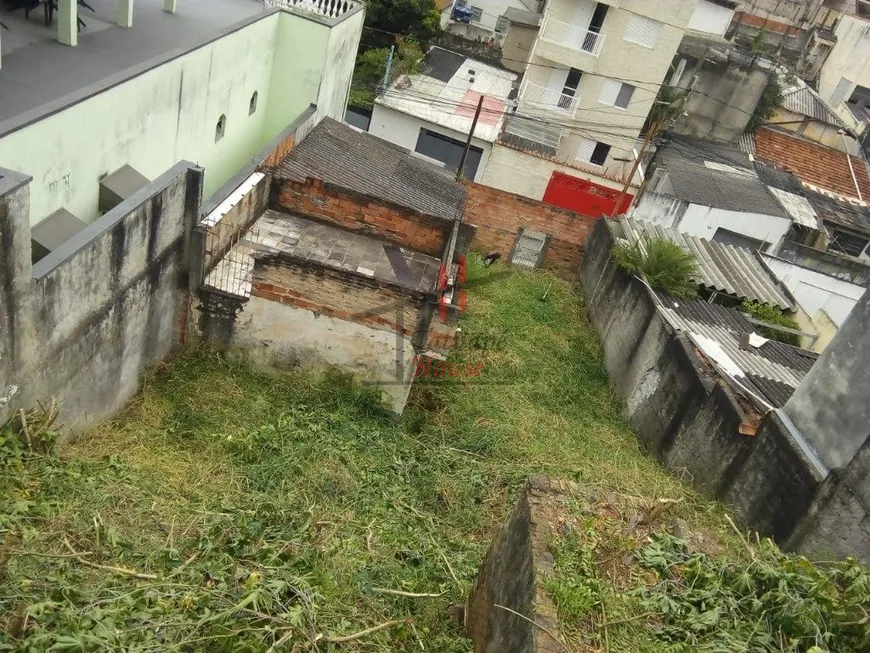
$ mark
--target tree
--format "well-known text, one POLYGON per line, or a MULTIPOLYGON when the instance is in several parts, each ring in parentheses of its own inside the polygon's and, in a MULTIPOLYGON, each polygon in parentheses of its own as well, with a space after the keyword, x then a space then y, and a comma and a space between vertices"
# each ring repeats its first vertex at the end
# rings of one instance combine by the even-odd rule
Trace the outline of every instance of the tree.
POLYGON ((395 42, 394 34, 410 37, 421 42, 428 42, 440 35, 440 13, 434 0, 366 0, 366 26, 375 29, 366 31, 365 40, 370 45, 362 47, 388 47, 395 42))

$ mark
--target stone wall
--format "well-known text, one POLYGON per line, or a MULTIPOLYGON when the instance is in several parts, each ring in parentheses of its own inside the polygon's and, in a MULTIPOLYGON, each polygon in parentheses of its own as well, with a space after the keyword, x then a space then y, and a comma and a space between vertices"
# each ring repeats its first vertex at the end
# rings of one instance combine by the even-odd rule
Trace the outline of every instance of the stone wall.
MULTIPOLYGON (((830 516, 831 510, 818 504, 824 500, 823 476, 794 441, 778 412, 759 414, 746 400, 735 394, 684 335, 673 330, 658 311, 653 293, 640 281, 622 271, 610 259, 610 250, 615 240, 607 221, 598 222, 584 254, 580 275, 589 318, 601 338, 605 362, 616 394, 626 401, 628 418, 642 445, 678 476, 690 478, 697 487, 733 506, 751 527, 791 548, 801 550, 810 545, 809 535, 801 535, 799 525, 813 510, 830 516)), ((868 524, 832 517, 841 536, 859 544, 868 524)), ((870 547, 862 543, 863 548, 841 549, 837 555, 852 555, 870 561, 870 547)), ((832 501, 846 502, 844 489, 832 501)))
POLYGON ((273 200, 279 210, 283 209, 290 212, 328 222, 348 230, 375 236, 414 250, 437 257, 441 256, 452 232, 452 222, 418 213, 389 203, 326 184, 319 180, 312 180, 308 183, 301 183, 289 180, 279 180, 276 185, 278 195, 273 200))
POLYGON ((19 388, 14 401, 7 404, 6 411, 18 406, 27 408, 55 397, 62 402, 62 422, 71 427, 80 427, 117 411, 138 390, 138 377, 147 365, 167 354, 174 345, 179 291, 186 287, 191 229, 200 209, 202 186, 202 170, 182 161, 32 266, 30 262, 30 234, 25 185, 3 198, 2 225, 5 264, 2 271, 3 305, 7 326, 4 339, 6 376, 19 388))
POLYGON ((576 269, 583 256, 585 242, 598 220, 497 189, 466 181, 467 200, 464 215, 465 222, 478 227, 473 246, 483 251, 498 251, 506 260, 510 255, 521 229, 526 229, 541 232, 551 236, 545 259, 546 263, 555 267, 576 269))

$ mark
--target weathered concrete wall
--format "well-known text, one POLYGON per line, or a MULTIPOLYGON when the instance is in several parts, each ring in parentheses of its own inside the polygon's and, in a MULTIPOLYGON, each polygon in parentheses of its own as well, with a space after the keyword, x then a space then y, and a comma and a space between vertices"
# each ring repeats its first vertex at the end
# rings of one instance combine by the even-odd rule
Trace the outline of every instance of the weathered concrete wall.
MULTIPOLYGON (((14 330, 6 338, 12 340, 12 382, 21 388, 15 403, 26 408, 54 397, 62 402, 62 419, 67 426, 78 427, 116 412, 138 389, 138 376, 149 363, 167 354, 175 342, 175 322, 180 290, 187 284, 189 236, 201 202, 202 170, 182 161, 31 267, 29 263, 29 242, 19 242, 28 262, 15 265, 17 301, 14 330)), ((20 240, 29 237, 28 214, 19 212, 14 215, 20 240)))
POLYGON ((561 643, 553 640, 549 633, 560 634, 553 600, 543 587, 544 575, 553 575, 553 558, 549 550, 550 525, 539 507, 549 492, 550 484, 545 477, 532 477, 525 487, 511 516, 491 545, 480 571, 467 606, 467 633, 474 643, 474 653, 555 653, 565 650, 561 643), (503 608, 507 608, 526 617, 522 618, 503 608), (538 629, 530 620, 544 627, 538 629))
POLYGON ((502 52, 501 65, 508 69, 518 73, 523 73, 530 58, 533 47, 538 34, 538 27, 533 27, 512 23, 502 45, 502 52))
POLYGON ((826 560, 854 556, 857 551, 864 564, 870 564, 870 480, 870 438, 868 438, 846 468, 834 470, 828 478, 813 509, 808 513, 793 537, 793 547, 815 560, 826 560))
POLYGON ((18 346, 27 325, 24 315, 24 306, 29 290, 31 263, 31 244, 29 222, 29 177, 9 170, 0 169, 0 247, 2 251, 0 258, 0 423, 4 422, 12 409, 16 408, 20 392, 20 381, 16 373, 20 364, 18 346))
MULTIPOLYGON (((687 474, 698 487, 734 506, 752 527, 793 548, 802 544, 794 535, 796 527, 817 500, 824 477, 797 446, 776 412, 760 417, 731 390, 685 336, 674 331, 657 310, 652 293, 643 283, 629 276, 609 259, 614 238, 605 220, 597 224, 584 254, 580 276, 590 320, 602 339, 605 362, 616 394, 626 401, 629 420, 640 441, 669 469, 680 475, 687 474), (740 431, 760 421, 755 436, 741 435, 740 431)), ((853 550, 851 554, 870 558, 870 550, 853 550)), ((844 520, 838 526, 847 531, 856 527, 844 520)))
POLYGON ((706 50, 700 57, 691 55, 697 50, 683 46, 675 59, 675 66, 683 58, 689 63, 680 81, 681 86, 688 87, 693 79, 698 78, 684 108, 686 114, 675 122, 674 129, 676 133, 729 142, 735 142, 744 132, 770 77, 770 71, 762 69, 754 62, 735 55, 722 58, 708 58, 706 50))
POLYGON ((431 312, 422 310, 427 300, 426 295, 351 273, 334 270, 287 255, 261 257, 255 260, 251 297, 247 299, 223 300, 219 294, 202 288, 199 327, 202 334, 232 347, 254 363, 274 369, 285 370, 300 366, 312 368, 336 367, 380 388, 386 403, 394 412, 401 413, 406 402, 414 369, 414 358, 428 331, 431 312))
POLYGON ((870 296, 866 293, 856 304, 834 338, 804 378, 783 409, 818 454, 823 463, 832 469, 847 466, 870 434, 870 369, 867 364, 870 354, 870 337, 867 332, 870 321, 870 296))
POLYGON ((785 241, 777 253, 778 257, 792 263, 865 287, 870 287, 870 266, 855 259, 834 252, 815 249, 795 242, 785 241))

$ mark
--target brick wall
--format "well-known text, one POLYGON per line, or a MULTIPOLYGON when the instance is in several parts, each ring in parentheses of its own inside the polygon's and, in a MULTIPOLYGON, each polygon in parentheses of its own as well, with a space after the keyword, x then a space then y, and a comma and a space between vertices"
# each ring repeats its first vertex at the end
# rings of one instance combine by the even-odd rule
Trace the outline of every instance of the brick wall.
POLYGON ((321 267, 309 266, 283 260, 273 263, 258 263, 254 269, 252 295, 294 307, 313 311, 339 319, 401 333, 411 338, 418 328, 422 296, 416 293, 412 296, 389 285, 321 267))
POLYGON ((500 252, 504 258, 509 257, 521 228, 542 232, 552 236, 546 255, 546 263, 555 267, 577 267, 582 259, 585 240, 592 230, 597 219, 584 216, 521 196, 471 182, 464 182, 468 195, 464 217, 466 222, 478 227, 473 245, 476 249, 500 252))
POLYGON ((288 135, 276 145, 275 149, 268 155, 259 167, 260 170, 269 169, 273 168, 279 165, 283 160, 293 149, 296 143, 296 132, 294 131, 288 135))
POLYGON ((345 229, 378 237, 429 255, 440 257, 451 232, 452 224, 439 219, 426 216, 360 195, 335 188, 318 180, 312 180, 309 184, 286 180, 274 182, 281 185, 277 201, 280 206, 289 211, 327 221, 345 229))

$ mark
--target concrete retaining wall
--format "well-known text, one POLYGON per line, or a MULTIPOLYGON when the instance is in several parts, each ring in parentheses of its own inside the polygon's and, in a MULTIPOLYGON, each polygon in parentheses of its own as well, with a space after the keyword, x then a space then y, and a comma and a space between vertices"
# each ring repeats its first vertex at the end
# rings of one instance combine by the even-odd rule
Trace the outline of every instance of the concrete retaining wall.
POLYGON ((67 426, 78 427, 114 413, 137 391, 139 375, 149 363, 167 354, 175 342, 175 321, 180 289, 186 287, 189 258, 189 235, 201 204, 202 170, 182 161, 34 265, 30 265, 30 234, 25 185, 3 199, 4 213, 0 230, 10 260, 3 266, 3 281, 5 373, 19 389, 14 401, 8 402, 4 414, 16 406, 29 407, 54 397, 62 401, 62 419, 67 426))
POLYGON ((685 336, 674 331, 656 309, 653 293, 640 281, 623 272, 609 258, 614 238, 606 222, 600 221, 587 244, 580 275, 590 320, 602 339, 605 360, 615 392, 626 402, 631 425, 644 446, 675 474, 691 478, 696 486, 732 505, 752 528, 788 547, 809 552, 828 532, 837 531, 845 544, 838 549, 837 555, 852 555, 870 561, 869 520, 864 517, 856 523, 845 515, 855 516, 857 509, 848 492, 868 470, 868 444, 849 468, 842 481, 831 488, 822 487, 825 480, 795 444, 776 412, 761 416, 731 390, 685 336), (759 424, 755 436, 740 435, 746 424, 759 424), (816 515, 811 522, 801 523, 809 513, 816 515))

